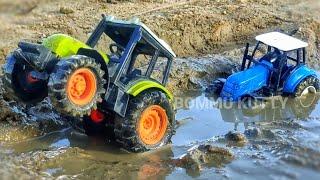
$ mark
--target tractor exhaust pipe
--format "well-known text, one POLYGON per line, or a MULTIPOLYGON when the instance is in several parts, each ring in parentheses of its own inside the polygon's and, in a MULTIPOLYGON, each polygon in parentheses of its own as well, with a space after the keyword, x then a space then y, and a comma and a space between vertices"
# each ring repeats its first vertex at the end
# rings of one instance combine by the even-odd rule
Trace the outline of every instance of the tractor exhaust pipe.
POLYGON ((249 44, 248 42, 246 45, 246 47, 244 53, 243 59, 241 67, 241 71, 243 71, 245 69, 246 61, 248 58, 249 44))

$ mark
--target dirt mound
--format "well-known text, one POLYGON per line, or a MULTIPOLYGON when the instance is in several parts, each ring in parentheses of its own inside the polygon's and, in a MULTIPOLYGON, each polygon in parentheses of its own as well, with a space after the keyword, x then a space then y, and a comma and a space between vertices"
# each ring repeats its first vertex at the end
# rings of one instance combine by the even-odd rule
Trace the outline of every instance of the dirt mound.
POLYGON ((228 150, 223 148, 211 146, 212 145, 201 145, 197 147, 195 147, 192 149, 185 155, 180 158, 173 161, 175 165, 175 166, 182 167, 186 169, 188 175, 195 177, 199 175, 201 170, 205 167, 220 167, 227 163, 231 162, 234 158, 233 154, 228 150))
MULTIPOLYGON (((54 33, 65 33, 73 36, 85 41, 99 19, 102 13, 112 14, 122 18, 131 18, 133 15, 138 17, 162 38, 164 39, 171 45, 178 56, 194 56, 202 54, 210 54, 232 49, 239 47, 244 45, 246 41, 251 41, 254 36, 262 32, 277 30, 283 30, 286 32, 291 33, 301 29, 301 33, 297 35, 309 41, 317 53, 319 50, 319 19, 314 7, 319 4, 312 0, 307 3, 296 0, 293 2, 288 0, 279 2, 274 0, 237 0, 201 1, 197 0, 183 1, 129 1, 131 2, 122 1, 110 4, 105 1, 99 1, 95 0, 71 2, 67 1, 61 1, 57 2, 52 0, 40 1, 28 1, 16 0, 12 1, 0 0, 0 17, 2 24, 0 29, 3 33, 0 36, 1 41, 0 46, 0 59, 4 58, 8 51, 15 47, 17 43, 20 39, 30 39, 39 40, 44 37, 54 33), (305 14, 301 14, 301 9, 305 10, 305 14)), ((310 57, 316 53, 312 50, 310 57)), ((106 48, 101 45, 102 49, 106 48)))
POLYGON ((210 83, 217 77, 224 77, 231 74, 231 73, 236 71, 237 65, 232 61, 230 57, 225 57, 218 55, 211 55, 206 57, 196 58, 176 59, 173 63, 172 69, 170 75, 168 87, 171 90, 176 93, 180 92, 182 90, 186 90, 205 89, 209 83, 210 83))
POLYGON ((231 49, 237 47, 237 44, 242 44, 258 32, 265 29, 276 29, 285 23, 267 11, 264 6, 258 6, 254 8, 247 9, 247 4, 236 1, 195 1, 192 3, 183 5, 179 8, 166 9, 154 14, 149 17, 143 17, 146 23, 152 27, 160 36, 165 38, 172 46, 176 53, 180 56, 192 56, 200 54, 207 54, 220 52, 224 50, 231 49))

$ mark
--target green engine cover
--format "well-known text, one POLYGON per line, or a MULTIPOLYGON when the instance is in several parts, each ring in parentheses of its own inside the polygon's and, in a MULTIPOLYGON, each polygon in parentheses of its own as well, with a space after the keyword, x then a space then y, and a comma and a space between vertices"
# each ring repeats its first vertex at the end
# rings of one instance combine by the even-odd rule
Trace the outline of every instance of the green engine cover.
MULTIPOLYGON (((76 55, 79 49, 82 48, 89 49, 93 49, 81 41, 80 41, 67 35, 61 34, 54 34, 44 39, 42 43, 45 47, 49 49, 53 52, 58 56, 62 58, 74 55, 76 55)), ((109 60, 106 54, 100 51, 97 51, 103 58, 108 64, 109 60)))

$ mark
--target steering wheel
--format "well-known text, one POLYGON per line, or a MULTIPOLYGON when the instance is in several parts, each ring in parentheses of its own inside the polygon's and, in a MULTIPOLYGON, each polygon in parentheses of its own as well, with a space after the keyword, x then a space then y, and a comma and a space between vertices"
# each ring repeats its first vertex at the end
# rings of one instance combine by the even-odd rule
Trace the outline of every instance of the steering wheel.
POLYGON ((110 44, 109 48, 111 53, 117 55, 119 58, 121 56, 125 48, 122 46, 118 44, 114 43, 113 43, 111 44, 110 44))

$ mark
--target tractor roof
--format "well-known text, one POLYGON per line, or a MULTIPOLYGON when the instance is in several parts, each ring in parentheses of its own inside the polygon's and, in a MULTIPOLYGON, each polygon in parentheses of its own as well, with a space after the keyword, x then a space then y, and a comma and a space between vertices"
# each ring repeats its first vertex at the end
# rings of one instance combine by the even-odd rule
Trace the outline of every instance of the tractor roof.
POLYGON ((154 33, 144 24, 140 22, 138 18, 134 18, 128 21, 118 20, 117 20, 112 16, 104 16, 104 18, 106 22, 106 29, 105 33, 114 41, 119 44, 125 47, 130 40, 132 34, 136 27, 139 26, 142 28, 142 38, 138 43, 136 47, 139 52, 142 53, 153 55, 154 51, 154 47, 160 50, 160 56, 167 56, 176 57, 175 53, 173 51, 169 45, 163 40, 161 39, 154 33))
POLYGON ((271 32, 269 33, 268 33, 256 36, 256 40, 261 42, 265 44, 276 48, 282 51, 290 51, 298 49, 307 47, 308 45, 307 43, 288 35, 278 32, 271 32))

